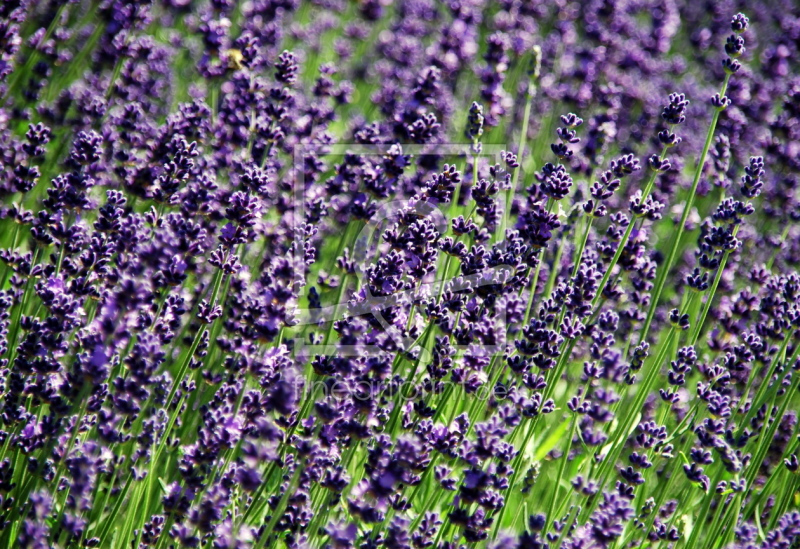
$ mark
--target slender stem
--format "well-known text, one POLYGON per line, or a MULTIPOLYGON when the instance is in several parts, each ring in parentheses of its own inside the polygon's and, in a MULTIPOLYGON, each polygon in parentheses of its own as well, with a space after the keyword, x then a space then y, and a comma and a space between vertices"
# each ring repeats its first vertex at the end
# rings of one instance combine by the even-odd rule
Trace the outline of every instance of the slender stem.
MULTIPOLYGON (((22 69, 13 71, 14 76, 8 87, 0 100, 0 104, 5 104, 6 100, 13 95, 19 82, 22 81, 38 59, 39 49, 33 49, 27 59, 25 64, 22 69)), ((59 7, 54 17, 46 30, 45 34, 38 43, 43 45, 47 43, 55 30, 61 23, 61 17, 64 10, 70 3, 64 1, 59 7)))
MULTIPOLYGON (((546 248, 544 247, 539 250, 539 255, 532 282, 530 285, 530 291, 524 321, 524 325, 527 326, 529 322, 536 293, 542 263, 544 259, 546 248)), ((546 209, 550 214, 555 207, 556 201, 551 198, 548 198, 546 209)))
MULTIPOLYGON (((750 407, 745 415, 737 432, 737 436, 740 436, 746 427, 755 415, 763 402, 765 397, 771 386, 770 381, 777 371, 786 351, 788 344, 792 339, 792 329, 785 337, 780 349, 761 383, 750 407)), ((754 378, 757 372, 755 364, 750 375, 754 378)), ((794 355, 800 350, 800 345, 797 345, 794 355)), ((789 364, 793 363, 791 358, 789 364)), ((746 398, 746 395, 741 398, 746 398)))
POLYGON ((544 299, 546 300, 551 298, 553 289, 561 267, 561 263, 565 246, 566 246, 566 234, 563 234, 559 243, 548 278, 544 291, 544 299))
MULTIPOLYGON (((705 163, 714 135, 721 111, 715 108, 702 151, 698 161, 691 187, 685 201, 680 221, 673 234, 673 241, 666 259, 659 272, 654 289, 651 293, 651 301, 647 316, 639 338, 640 343, 646 339, 657 309, 668 274, 675 260, 680 243, 693 203, 705 163)), ((730 77, 727 72, 720 91, 721 96, 725 95, 730 77)))
POLYGON ((766 265, 766 270, 771 271, 775 261, 787 237, 792 224, 787 222, 785 227, 781 235, 778 247, 775 250, 771 255, 766 265))
POLYGON ((581 241, 576 253, 573 261, 574 265, 572 273, 573 278, 577 275, 583 256, 589 237, 594 218, 590 216, 586 222, 586 227, 581 241))
MULTIPOLYGON (((513 472, 509 481, 508 494, 511 495, 516 486, 520 472, 520 468, 526 452, 525 451, 535 434, 535 424, 531 424, 518 451, 512 464, 513 472)), ((495 536, 501 527, 508 505, 504 505, 500 510, 495 526, 494 532, 495 536)), ((522 421, 519 425, 523 425, 522 421)), ((514 433, 511 436, 513 439, 514 433)))
POLYGON ((536 45, 532 53, 533 57, 532 61, 533 65, 529 83, 526 92, 526 99, 517 151, 517 166, 514 170, 512 177, 511 187, 506 191, 505 201, 499 236, 505 238, 505 231, 508 225, 513 198, 517 191, 519 176, 521 169, 525 143, 527 136, 532 107, 533 100, 536 94, 536 85, 535 83, 539 76, 541 59, 541 51, 536 45))
MULTIPOLYGON (((596 308, 602 296, 606 285, 626 246, 632 232, 635 226, 635 219, 630 219, 625 232, 617 247, 616 251, 610 263, 606 269, 599 285, 597 293, 592 301, 592 309, 596 308)), ((648 197, 654 185, 658 172, 652 169, 650 177, 646 184, 641 197, 642 202, 648 197)), ((664 146, 659 157, 663 161, 666 157, 668 147, 664 146)))
POLYGON ((544 253, 545 249, 544 248, 540 250, 538 259, 530 288, 523 325, 527 326, 530 321, 531 314, 536 293, 542 263, 544 259, 544 253))
POLYGON ((577 423, 577 416, 573 416, 567 439, 565 442, 565 446, 559 467, 558 475, 555 479, 555 484, 550 503, 548 508, 547 519, 551 521, 554 520, 554 513, 560 487, 559 484, 560 480, 564 478, 564 474, 567 462, 568 462, 577 423))
MULTIPOLYGON (((705 303, 701 313, 695 324, 694 330, 690 340, 689 345, 694 346, 698 339, 707 316, 717 289, 725 268, 726 263, 730 253, 729 251, 725 251, 718 266, 716 274, 705 303)), ((733 230, 733 236, 735 237, 739 229, 740 225, 736 225, 733 230)))
POLYGON ((704 498, 703 506, 700 511, 696 516, 696 521, 693 526, 692 531, 685 547, 690 548, 697 547, 696 543, 700 534, 705 528, 704 522, 712 504, 714 498, 716 486, 722 478, 725 469, 719 463, 717 471, 711 484, 704 498))
POLYGON ((41 254, 41 248, 37 247, 31 259, 31 264, 24 292, 13 319, 11 325, 12 330, 11 335, 8 339, 8 344, 7 351, 9 355, 8 365, 13 365, 16 357, 17 347, 17 338, 21 329, 20 324, 21 317, 27 307, 31 292, 34 284, 33 271, 41 254))
MULTIPOLYGON (((301 460, 296 466, 295 470, 287 488, 281 497, 278 504, 264 530, 261 538, 256 545, 254 549, 263 549, 267 541, 272 535, 277 521, 281 518, 288 503, 289 496, 293 494, 299 481, 300 475, 305 466, 305 460, 301 460)), ((276 535, 275 541, 278 541, 276 535)), ((272 542, 269 547, 272 547, 272 542)))

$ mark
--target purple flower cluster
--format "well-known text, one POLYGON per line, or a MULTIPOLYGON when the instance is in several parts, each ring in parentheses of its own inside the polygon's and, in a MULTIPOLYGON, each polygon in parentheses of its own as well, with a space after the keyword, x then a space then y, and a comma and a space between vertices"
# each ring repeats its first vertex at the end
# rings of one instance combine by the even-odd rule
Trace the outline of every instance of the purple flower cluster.
POLYGON ((459 549, 467 547, 605 549, 639 546, 779 549, 800 545, 800 425, 800 79, 800 9, 788 0, 748 6, 753 22, 724 2, 701 4, 675 0, 565 2, 389 0, 163 0, 36 3, 12 0, 0 8, 0 545, 10 547, 459 549))

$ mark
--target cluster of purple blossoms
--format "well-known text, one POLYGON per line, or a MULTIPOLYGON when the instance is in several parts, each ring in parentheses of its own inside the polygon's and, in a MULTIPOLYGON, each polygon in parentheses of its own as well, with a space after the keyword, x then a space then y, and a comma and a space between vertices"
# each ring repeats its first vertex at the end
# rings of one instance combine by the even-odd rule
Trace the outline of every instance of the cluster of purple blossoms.
POLYGON ((783 549, 800 546, 800 80, 800 7, 788 0, 755 2, 744 16, 729 2, 592 0, 584 5, 562 1, 404 0, 97 0, 7 0, 0 12, 0 547, 419 549, 616 549, 629 548, 783 549))

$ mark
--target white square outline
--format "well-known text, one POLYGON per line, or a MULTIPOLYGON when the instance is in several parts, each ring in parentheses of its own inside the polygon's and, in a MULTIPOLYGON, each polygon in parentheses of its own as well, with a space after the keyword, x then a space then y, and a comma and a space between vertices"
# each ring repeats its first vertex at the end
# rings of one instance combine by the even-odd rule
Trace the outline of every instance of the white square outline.
MULTIPOLYGON (((373 145, 351 144, 302 143, 293 146, 293 164, 295 176, 292 181, 294 206, 293 210, 294 254, 293 261, 295 280, 306 286, 306 274, 300 271, 305 265, 304 236, 299 229, 305 218, 305 173, 303 168, 306 155, 312 153, 321 157, 353 155, 370 156, 385 156, 392 146, 400 145, 403 154, 417 157, 429 155, 438 156, 456 156, 463 155, 476 158, 493 158, 495 164, 503 165, 501 153, 508 150, 508 146, 500 145, 483 144, 477 155, 470 144, 377 144, 373 145)), ((324 345, 308 344, 303 337, 294 340, 294 354, 304 350, 311 356, 317 355, 328 356, 371 356, 386 352, 379 347, 372 345, 362 345, 344 346, 331 343, 324 345)), ((463 356, 469 351, 482 351, 480 355, 491 357, 506 351, 507 339, 507 330, 502 330, 502 339, 495 345, 453 345, 453 348, 463 356)), ((416 347, 430 355, 430 351, 424 347, 424 342, 420 341, 403 350, 407 352, 416 347)), ((486 268, 473 277, 479 277, 502 269, 502 267, 486 268)), ((502 326, 506 327, 506 312, 504 308, 497 317, 502 326)), ((291 315, 297 317, 298 313, 314 311, 310 309, 301 309, 295 305, 291 315)), ((337 320, 357 315, 348 315, 346 309, 337 320)), ((505 200, 498 200, 501 211, 505 206, 505 200)), ((333 304, 333 307, 346 306, 348 302, 333 304)), ((433 284, 448 282, 446 281, 434 280, 433 284)), ((515 194, 517 189, 511 189, 515 194)))

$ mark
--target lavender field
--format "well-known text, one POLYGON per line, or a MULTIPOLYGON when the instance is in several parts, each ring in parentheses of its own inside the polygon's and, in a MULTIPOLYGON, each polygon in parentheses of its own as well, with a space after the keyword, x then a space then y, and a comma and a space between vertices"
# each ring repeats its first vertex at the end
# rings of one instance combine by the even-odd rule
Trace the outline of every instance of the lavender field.
POLYGON ((0 548, 407 549, 799 549, 800 535, 800 6, 795 0, 98 0, 0 0, 0 548))

